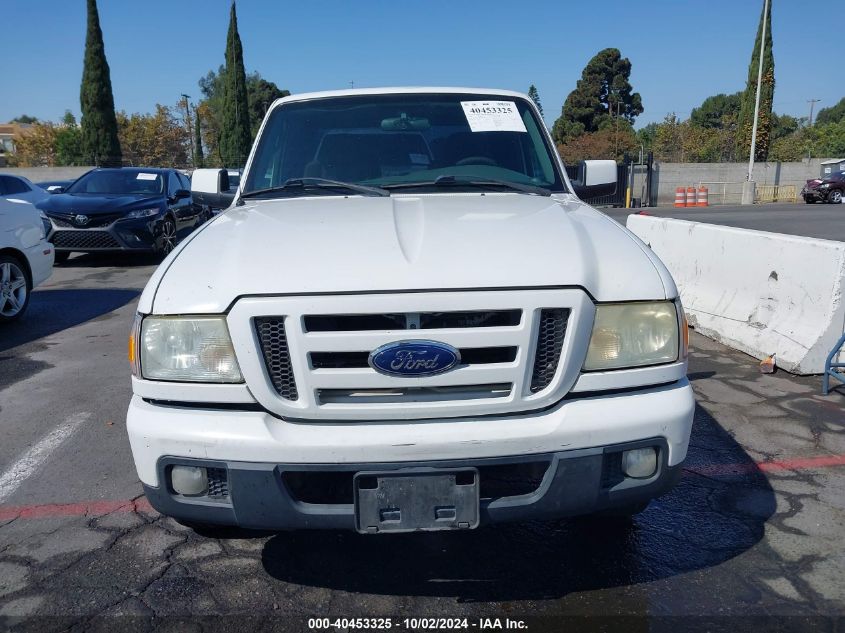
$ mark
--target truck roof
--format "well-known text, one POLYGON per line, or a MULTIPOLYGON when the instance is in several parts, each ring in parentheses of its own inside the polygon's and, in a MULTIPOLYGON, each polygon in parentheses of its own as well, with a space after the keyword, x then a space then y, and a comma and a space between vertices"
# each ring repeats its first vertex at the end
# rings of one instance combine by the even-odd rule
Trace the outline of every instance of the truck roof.
POLYGON ((295 94, 278 99, 272 104, 271 108, 281 103, 295 101, 300 101, 330 97, 337 97, 363 95, 394 94, 470 94, 488 95, 492 97, 504 97, 528 99, 527 95, 517 91, 499 89, 460 87, 434 87, 417 86, 413 87, 381 87, 324 91, 295 94))

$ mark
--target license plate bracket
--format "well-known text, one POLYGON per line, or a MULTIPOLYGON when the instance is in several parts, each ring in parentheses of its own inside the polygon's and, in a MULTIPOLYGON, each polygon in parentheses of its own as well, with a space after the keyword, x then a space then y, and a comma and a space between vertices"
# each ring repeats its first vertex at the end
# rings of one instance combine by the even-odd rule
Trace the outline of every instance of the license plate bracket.
POLYGON ((402 532, 470 529, 476 528, 479 523, 479 474, 476 468, 455 469, 410 469, 357 473, 354 478, 355 521, 357 530, 362 533, 402 532))

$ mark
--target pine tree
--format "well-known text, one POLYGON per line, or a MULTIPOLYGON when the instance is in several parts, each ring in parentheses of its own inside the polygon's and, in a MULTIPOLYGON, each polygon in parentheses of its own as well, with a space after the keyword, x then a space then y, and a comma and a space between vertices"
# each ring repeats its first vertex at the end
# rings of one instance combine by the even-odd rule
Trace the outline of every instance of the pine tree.
POLYGON ((248 97, 242 47, 237 28, 237 18, 234 0, 231 5, 225 60, 224 88, 219 151, 224 165, 230 167, 240 167, 245 164, 251 145, 251 140, 248 97))
POLYGON ((596 54, 585 67, 575 89, 568 96, 562 108, 561 115, 554 124, 553 135, 556 141, 560 143, 586 132, 595 132, 619 116, 626 120, 629 124, 633 124, 637 116, 643 112, 642 100, 639 93, 635 93, 629 81, 631 70, 631 61, 623 57, 617 48, 607 48, 596 54))
MULTIPOLYGON (((769 0, 768 13, 765 17, 766 25, 766 44, 764 50, 759 114, 755 150, 755 160, 766 160, 770 145, 773 119, 772 114, 773 99, 775 84, 771 26, 771 0, 769 0)), ((749 157, 757 89, 757 79, 759 70, 761 37, 763 36, 763 27, 764 15, 762 11, 750 63, 746 87, 742 97, 742 103, 738 120, 738 127, 736 151, 738 157, 749 157)))
POLYGON ((195 109, 194 137, 195 135, 194 144, 194 164, 195 168, 200 168, 204 166, 204 156, 202 147, 201 124, 199 111, 195 109))
POLYGON ((82 116, 81 123, 81 137, 83 158, 88 164, 107 165, 121 165, 122 154, 119 140, 109 68, 105 54, 97 7, 96 0, 87 0, 87 30, 80 98, 82 116))
POLYGON ((536 87, 532 84, 528 91, 528 95, 532 100, 535 104, 540 113, 541 117, 544 115, 543 108, 541 104, 538 91, 536 87))

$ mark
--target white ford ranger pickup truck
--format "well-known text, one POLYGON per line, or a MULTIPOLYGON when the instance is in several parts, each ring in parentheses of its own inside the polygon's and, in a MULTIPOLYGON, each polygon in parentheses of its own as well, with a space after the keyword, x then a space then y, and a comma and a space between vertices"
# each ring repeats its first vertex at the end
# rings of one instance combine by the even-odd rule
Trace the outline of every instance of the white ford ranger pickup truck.
POLYGON ((473 528, 486 523, 592 514, 634 514, 674 485, 686 456, 695 406, 687 377, 687 329, 676 286, 666 268, 643 242, 580 199, 616 189, 616 165, 610 161, 587 161, 571 182, 535 106, 526 96, 511 91, 446 88, 400 88, 298 94, 275 101, 265 117, 230 207, 191 235, 166 258, 144 289, 130 340, 133 394, 126 423, 137 471, 149 501, 158 511, 189 524, 219 524, 261 529, 339 528, 371 533, 473 528))

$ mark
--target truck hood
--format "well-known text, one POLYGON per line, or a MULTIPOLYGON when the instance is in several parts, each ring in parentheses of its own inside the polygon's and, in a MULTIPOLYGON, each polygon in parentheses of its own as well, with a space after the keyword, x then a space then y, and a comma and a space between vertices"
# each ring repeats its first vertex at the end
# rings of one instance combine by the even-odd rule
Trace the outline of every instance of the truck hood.
POLYGON ((667 271, 647 247, 623 227, 570 195, 553 198, 510 193, 452 194, 291 198, 260 201, 232 208, 199 230, 164 262, 148 284, 138 308, 145 313, 216 313, 225 311, 238 297, 252 295, 511 288, 554 286, 582 287, 599 302, 675 298, 677 291, 667 271))
POLYGON ((119 212, 127 212, 139 208, 148 208, 152 206, 162 206, 165 201, 163 194, 151 196, 147 194, 67 194, 52 194, 38 204, 38 208, 49 214, 56 214, 65 215, 81 213, 91 216, 119 212))

